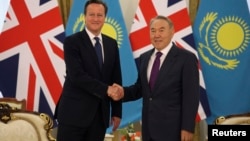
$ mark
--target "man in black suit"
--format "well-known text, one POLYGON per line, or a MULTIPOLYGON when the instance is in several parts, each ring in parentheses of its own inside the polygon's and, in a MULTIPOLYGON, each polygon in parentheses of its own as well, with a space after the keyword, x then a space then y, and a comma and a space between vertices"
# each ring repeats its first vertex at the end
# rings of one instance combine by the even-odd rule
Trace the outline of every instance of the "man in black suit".
POLYGON ((56 115, 58 122, 58 126, 57 141, 103 141, 105 136, 106 130, 109 126, 110 122, 110 115, 113 126, 113 130, 116 130, 119 126, 122 114, 122 105, 121 101, 113 101, 107 94, 108 92, 113 91, 111 85, 114 83, 122 84, 122 81, 118 45, 116 40, 108 36, 101 33, 101 30, 104 24, 108 9, 106 4, 99 0, 90 0, 86 2, 84 9, 85 26, 84 30, 67 37, 64 42, 64 56, 66 67, 66 76, 61 96, 56 109, 56 115), (96 42, 95 37, 98 37, 101 47, 101 58, 98 57, 94 47, 96 42), (101 62, 98 62, 100 58, 101 62), (110 109, 111 106, 112 112, 110 109))
POLYGON ((142 119, 142 137, 143 141, 192 141, 195 125, 195 118, 197 113, 199 100, 199 74, 197 57, 192 53, 186 50, 179 48, 171 41, 174 34, 174 26, 170 19, 163 16, 157 16, 150 21, 150 36, 151 42, 154 48, 143 54, 139 57, 138 72, 138 79, 136 83, 130 86, 122 88, 122 87, 114 83, 114 87, 118 87, 121 91, 118 93, 109 94, 114 100, 119 100, 121 97, 124 102, 136 100, 142 97, 143 98, 142 119), (151 76, 151 72, 157 52, 161 52, 160 61, 158 69, 159 71, 154 84, 150 87, 152 77, 151 76))

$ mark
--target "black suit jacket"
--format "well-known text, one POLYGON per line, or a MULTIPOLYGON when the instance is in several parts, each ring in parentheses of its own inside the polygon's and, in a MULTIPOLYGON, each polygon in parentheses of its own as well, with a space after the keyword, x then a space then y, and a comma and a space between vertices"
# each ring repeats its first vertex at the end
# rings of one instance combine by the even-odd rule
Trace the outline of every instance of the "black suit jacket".
POLYGON ((122 82, 120 63, 117 41, 103 34, 102 35, 104 54, 104 63, 101 71, 98 65, 98 59, 93 46, 89 37, 85 29, 84 31, 79 32, 67 37, 64 42, 64 57, 66 65, 66 76, 61 97, 57 106, 57 111, 56 115, 59 123, 62 123, 76 126, 85 127, 89 125, 93 119, 96 112, 100 112, 99 108, 101 107, 101 109, 103 116, 103 120, 107 128, 109 126, 110 112, 110 105, 112 109, 111 116, 122 117, 122 105, 121 101, 116 102, 112 100, 107 95, 107 91, 108 85, 112 85, 113 83, 117 83, 121 84, 122 82))
POLYGON ((147 78, 147 69, 149 60, 151 56, 154 51, 153 49, 141 55, 139 59, 139 65, 138 78, 137 82, 133 85, 129 87, 125 87, 125 92, 124 101, 129 101, 138 99, 142 97, 143 98, 142 121, 142 134, 143 140, 148 140, 150 135, 153 139, 161 141, 180 141, 180 134, 181 128, 194 133, 195 119, 197 112, 199 100, 199 74, 198 70, 197 59, 195 55, 183 49, 178 48, 174 43, 167 56, 164 61, 161 67, 153 90, 151 91, 147 78))

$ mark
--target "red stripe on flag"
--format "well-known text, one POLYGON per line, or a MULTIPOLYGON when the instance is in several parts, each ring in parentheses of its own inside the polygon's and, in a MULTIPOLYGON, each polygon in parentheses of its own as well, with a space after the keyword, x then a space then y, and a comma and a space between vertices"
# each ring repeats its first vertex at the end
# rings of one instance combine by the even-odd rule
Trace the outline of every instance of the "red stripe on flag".
POLYGON ((142 0, 141 0, 139 4, 139 6, 141 9, 141 10, 143 13, 144 18, 148 24, 150 22, 151 18, 155 17, 157 14, 157 13, 154 6, 153 5, 152 1, 142 0))
POLYGON ((195 121, 197 122, 201 121, 200 115, 198 114, 197 113, 195 121))
POLYGON ((50 41, 49 40, 50 46, 51 46, 53 51, 56 55, 62 59, 64 59, 64 54, 63 50, 62 50, 52 42, 50 41))
POLYGON ((35 90, 36 80, 36 76, 34 71, 32 67, 30 65, 29 80, 28 89, 27 104, 27 110, 29 110, 33 111, 34 109, 33 110, 34 106, 35 90))
POLYGON ((174 23, 175 31, 177 32, 185 28, 190 26, 190 20, 188 15, 187 17, 188 13, 187 8, 183 8, 185 9, 180 10, 169 16, 169 17, 172 21, 174 23))
POLYGON ((150 44, 150 40, 149 36, 144 36, 149 34, 149 31, 148 26, 144 28, 132 33, 130 33, 129 38, 130 38, 132 50, 135 51, 146 46, 146 45, 150 44), (133 40, 136 39, 138 40, 133 40))

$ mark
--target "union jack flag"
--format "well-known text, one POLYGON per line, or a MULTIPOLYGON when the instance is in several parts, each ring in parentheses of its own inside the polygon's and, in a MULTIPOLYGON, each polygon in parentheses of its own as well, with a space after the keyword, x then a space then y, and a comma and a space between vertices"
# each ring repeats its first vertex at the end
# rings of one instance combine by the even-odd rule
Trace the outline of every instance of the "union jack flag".
MULTIPOLYGON (((164 15, 169 17, 173 21, 175 28, 175 34, 173 40, 179 47, 184 48, 192 52, 198 56, 195 46, 192 29, 190 21, 188 14, 187 5, 185 0, 141 0, 135 14, 134 21, 131 28, 130 37, 131 44, 133 52, 135 59, 139 57, 141 53, 153 49, 150 41, 149 36, 144 36, 149 34, 149 27, 148 23, 149 23, 151 19, 157 15, 164 15), (144 38, 138 41, 138 37, 142 37, 144 38)), ((200 80, 201 96, 199 107, 197 114, 197 121, 205 119, 210 113, 204 82, 201 68, 199 67, 200 76, 200 80)))
POLYGON ((60 95, 64 78, 65 68, 63 59, 63 45, 62 43, 65 37, 64 30, 58 4, 56 0, 12 0, 8 10, 2 32, 0 35, 0 88, 3 97, 15 97, 18 99, 26 99, 27 103, 27 110, 43 112, 53 115, 55 107, 60 95))

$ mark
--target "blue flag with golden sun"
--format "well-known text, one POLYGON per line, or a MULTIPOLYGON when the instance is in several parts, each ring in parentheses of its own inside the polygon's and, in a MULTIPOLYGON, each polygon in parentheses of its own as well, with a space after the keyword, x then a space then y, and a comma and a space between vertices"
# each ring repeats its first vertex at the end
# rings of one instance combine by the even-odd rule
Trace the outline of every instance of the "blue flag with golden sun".
MULTIPOLYGON (((102 33, 106 34, 112 37, 117 40, 119 48, 121 65, 122 73, 123 85, 125 86, 133 84, 136 81, 137 77, 137 71, 135 61, 133 57, 132 51, 127 31, 122 13, 120 5, 119 0, 102 0, 107 3, 108 8, 108 12, 106 18, 105 23, 102 30, 102 33)), ((84 27, 84 17, 83 19, 84 14, 83 13, 84 7, 86 0, 77 0, 73 2, 70 13, 66 28, 66 34, 67 36, 79 31, 81 31, 84 27)), ((141 107, 142 109, 141 99, 136 101, 131 102, 123 103, 123 114, 122 121, 119 127, 123 127, 130 123, 141 120, 141 107)), ((107 132, 111 132, 112 130, 110 127, 107 131, 107 132)))
POLYGON ((250 61, 250 18, 246 0, 201 0, 201 1, 193 27, 194 35, 204 77, 209 102, 211 111, 211 116, 207 118, 208 124, 212 124, 217 116, 226 115, 246 112, 250 112, 250 61))

